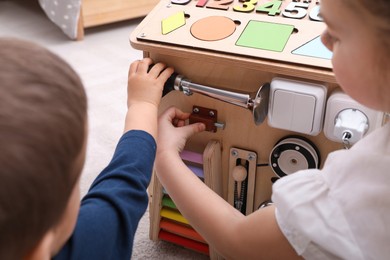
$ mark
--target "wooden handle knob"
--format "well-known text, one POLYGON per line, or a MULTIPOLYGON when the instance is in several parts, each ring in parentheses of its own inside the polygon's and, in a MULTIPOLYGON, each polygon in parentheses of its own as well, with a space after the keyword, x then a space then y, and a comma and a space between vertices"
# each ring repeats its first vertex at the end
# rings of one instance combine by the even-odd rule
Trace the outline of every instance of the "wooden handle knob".
POLYGON ((238 182, 241 182, 245 180, 247 176, 247 171, 245 167, 241 165, 238 165, 233 168, 232 175, 233 179, 238 182))

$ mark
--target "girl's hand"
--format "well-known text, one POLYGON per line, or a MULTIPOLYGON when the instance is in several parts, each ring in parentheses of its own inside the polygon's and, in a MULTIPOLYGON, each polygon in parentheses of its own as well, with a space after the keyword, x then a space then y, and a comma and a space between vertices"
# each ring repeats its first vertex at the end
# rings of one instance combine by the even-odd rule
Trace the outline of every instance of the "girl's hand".
POLYGON ((197 133, 201 132, 205 130, 205 125, 202 123, 197 123, 189 125, 186 125, 186 121, 191 114, 182 112, 181 110, 174 107, 170 107, 159 117, 158 126, 158 130, 157 153, 161 155, 168 153, 173 153, 178 154, 183 150, 185 145, 188 138, 197 133))

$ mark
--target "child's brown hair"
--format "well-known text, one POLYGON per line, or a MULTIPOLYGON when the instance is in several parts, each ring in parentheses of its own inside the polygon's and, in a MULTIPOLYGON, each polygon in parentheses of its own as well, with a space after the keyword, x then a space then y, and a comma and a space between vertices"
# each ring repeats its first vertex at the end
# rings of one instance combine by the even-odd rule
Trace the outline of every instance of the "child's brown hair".
POLYGON ((390 80, 390 76, 388 73, 384 74, 383 71, 390 71, 390 63, 387 58, 390 54, 390 0, 378 0, 374 1, 370 0, 342 0, 346 4, 346 8, 350 8, 359 15, 362 15, 360 19, 361 19, 362 23, 369 23, 372 27, 375 36, 376 36, 374 40, 377 45, 376 57, 378 66, 374 70, 378 75, 378 77, 383 78, 385 83, 390 80))
POLYGON ((57 224, 63 214, 70 196, 81 170, 75 168, 75 161, 80 155, 86 136, 87 100, 81 80, 70 66, 56 55, 37 45, 27 42, 15 39, 0 38, 0 259, 21 259, 33 249, 48 230, 57 224))
POLYGON ((384 46, 389 54, 390 52, 390 0, 374 0, 376 1, 369 0, 348 0, 348 6, 353 7, 355 6, 359 8, 369 14, 369 18, 368 19, 361 17, 365 23, 369 22, 374 24, 376 29, 375 29, 378 35, 378 39, 380 39, 384 44, 384 46))

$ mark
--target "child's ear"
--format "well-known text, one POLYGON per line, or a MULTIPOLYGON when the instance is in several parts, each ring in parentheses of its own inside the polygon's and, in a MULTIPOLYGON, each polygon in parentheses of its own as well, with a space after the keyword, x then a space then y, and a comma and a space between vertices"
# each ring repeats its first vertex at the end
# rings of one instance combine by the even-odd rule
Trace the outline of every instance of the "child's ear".
POLYGON ((50 230, 49 230, 40 241, 36 247, 29 253, 25 256, 23 260, 50 260, 51 258, 51 250, 54 240, 54 233, 50 230))

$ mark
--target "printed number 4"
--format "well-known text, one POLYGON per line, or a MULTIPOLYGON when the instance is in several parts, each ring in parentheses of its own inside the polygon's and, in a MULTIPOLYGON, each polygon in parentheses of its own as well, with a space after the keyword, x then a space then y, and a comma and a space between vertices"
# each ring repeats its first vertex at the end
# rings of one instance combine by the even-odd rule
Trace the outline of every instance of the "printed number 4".
POLYGON ((277 15, 281 12, 280 10, 281 4, 282 6, 282 1, 278 0, 273 0, 259 6, 256 10, 256 12, 267 13, 269 14, 267 15, 273 16, 277 15))

